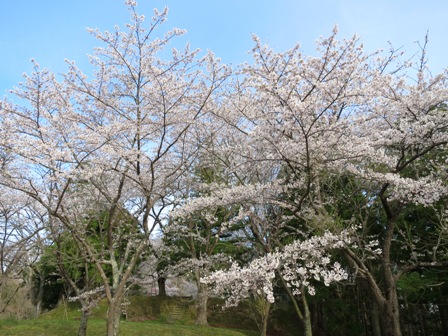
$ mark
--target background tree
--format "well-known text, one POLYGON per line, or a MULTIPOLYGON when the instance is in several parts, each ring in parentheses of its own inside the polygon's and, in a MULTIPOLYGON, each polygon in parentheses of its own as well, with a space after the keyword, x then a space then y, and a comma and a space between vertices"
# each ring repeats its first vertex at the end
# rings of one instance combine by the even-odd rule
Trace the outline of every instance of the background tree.
MULTIPOLYGON (((165 229, 165 239, 169 244, 177 247, 179 255, 178 268, 182 265, 187 270, 193 270, 193 275, 198 290, 197 295, 197 304, 196 325, 207 325, 207 303, 209 296, 208 285, 202 280, 214 270, 218 269, 227 263, 231 257, 238 257, 238 253, 242 252, 241 239, 236 232, 241 227, 232 221, 238 214, 237 206, 218 207, 212 209, 208 208, 205 212, 198 211, 180 219, 175 216, 165 229)), ((212 184, 218 184, 227 183, 219 179, 219 172, 216 171, 217 167, 205 166, 194 166, 193 180, 186 191, 185 199, 191 199, 207 192, 208 186, 212 184)))
MULTIPOLYGON (((21 316, 27 317, 31 312, 24 307, 29 307, 31 303, 28 298, 30 296, 31 284, 30 278, 32 278, 35 265, 42 252, 42 246, 45 240, 44 229, 44 220, 39 208, 31 199, 21 198, 16 192, 2 188, 1 192, 0 209, 0 290, 1 294, 0 305, 0 315, 7 314, 21 316)), ((36 306, 36 314, 39 315, 41 310, 38 303, 36 306)))

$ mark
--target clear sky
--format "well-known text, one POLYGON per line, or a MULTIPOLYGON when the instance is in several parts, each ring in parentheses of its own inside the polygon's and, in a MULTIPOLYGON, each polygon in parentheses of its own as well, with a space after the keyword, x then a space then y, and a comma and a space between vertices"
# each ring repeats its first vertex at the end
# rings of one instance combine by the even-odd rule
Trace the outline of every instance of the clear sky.
MULTIPOLYGON (((210 49, 227 63, 237 64, 250 60, 247 55, 252 46, 251 34, 255 33, 278 51, 289 49, 296 43, 300 43, 304 52, 310 54, 315 52, 315 41, 320 36, 329 36, 335 23, 339 25, 341 37, 348 37, 356 33, 361 36, 364 44, 369 51, 388 47, 389 40, 395 48, 402 47, 410 56, 418 50, 417 40, 423 41, 425 34, 429 30, 428 64, 434 73, 448 67, 448 0, 231 0, 138 0, 138 11, 148 17, 152 16, 154 8, 169 7, 169 15, 164 29, 175 27, 187 29, 188 33, 178 41, 177 48, 189 41, 193 48, 210 49)), ((87 67, 87 56, 98 42, 84 30, 88 27, 113 30, 115 24, 123 27, 129 16, 123 0, 0 0, 0 97, 21 80, 23 72, 31 72, 30 58, 35 58, 42 67, 47 67, 58 73, 66 71, 65 58, 76 61, 81 68, 87 67)))

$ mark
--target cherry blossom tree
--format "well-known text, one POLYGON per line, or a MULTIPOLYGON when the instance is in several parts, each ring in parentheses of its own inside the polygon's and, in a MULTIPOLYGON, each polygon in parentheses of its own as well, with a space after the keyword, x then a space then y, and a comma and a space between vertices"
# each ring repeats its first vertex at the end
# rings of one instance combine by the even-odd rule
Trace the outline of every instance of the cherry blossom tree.
MULTIPOLYGON (((245 182, 236 186, 216 188, 210 196, 188 202, 183 211, 194 211, 219 204, 243 204, 240 218, 267 232, 273 232, 279 227, 299 242, 321 236, 326 229, 335 234, 352 225, 358 225, 360 229, 351 240, 357 243, 341 246, 349 263, 358 275, 367 282, 371 293, 382 314, 382 332, 387 335, 401 335, 397 282, 406 272, 427 266, 442 267, 445 263, 439 239, 435 240, 433 260, 420 259, 414 252, 405 262, 393 258, 404 245, 392 246, 393 239, 403 233, 399 218, 404 208, 417 205, 434 208, 446 195, 446 129, 447 72, 433 76, 425 66, 425 47, 419 62, 405 60, 393 50, 384 57, 380 52, 367 54, 356 36, 348 40, 338 41, 336 28, 331 37, 318 40, 319 57, 305 57, 298 46, 284 53, 276 53, 256 38, 253 53, 255 64, 243 66, 241 79, 234 87, 227 110, 216 113, 242 138, 238 143, 227 142, 222 151, 228 157, 229 152, 234 154, 227 171, 235 176, 255 176, 259 179, 240 179, 245 182), (329 188, 345 177, 354 180, 355 191, 362 197, 342 213, 340 207, 342 198, 346 197, 329 188), (259 210, 268 207, 277 207, 278 218, 273 220, 259 210), (373 220, 383 228, 374 234, 367 234, 373 220), (377 266, 381 269, 381 273, 374 272, 377 266)), ((274 236, 270 234, 259 239, 268 256, 272 248, 283 248, 287 246, 280 239, 273 245, 265 244, 274 236)), ((305 335, 312 333, 309 321, 305 326, 305 335)), ((254 267, 247 267, 248 272, 255 274, 254 267)), ((259 270, 264 277, 273 278, 259 270)))
MULTIPOLYGON (((275 248, 285 248, 285 235, 299 239, 316 233, 292 219, 299 219, 301 223, 309 222, 323 212, 323 204, 320 198, 319 181, 336 159, 340 143, 339 138, 343 137, 350 123, 348 115, 342 112, 345 106, 355 106, 362 101, 365 81, 369 74, 364 65, 368 58, 357 44, 356 38, 340 43, 335 42, 335 35, 320 42, 322 57, 306 57, 302 55, 298 46, 283 54, 275 53, 255 38, 254 56, 255 64, 242 68, 242 80, 236 83, 226 109, 217 113, 237 135, 233 136, 237 141, 227 141, 221 151, 232 158, 227 165, 227 172, 240 182, 236 186, 216 188, 211 196, 187 203, 184 212, 219 204, 241 204, 239 219, 248 222, 250 234, 255 237, 265 254, 273 253, 275 248)), ((305 300, 302 311, 296 304, 296 312, 306 326, 306 331, 310 334, 310 317, 305 300)), ((289 289, 288 282, 284 278, 285 289, 289 289)), ((290 290, 291 299, 297 296, 290 290)))
MULTIPOLYGON (((378 261, 381 265, 382 277, 375 280, 371 271, 351 250, 347 250, 347 256, 366 278, 378 305, 383 313, 383 333, 389 335, 401 335, 397 282, 405 273, 424 267, 444 267, 446 260, 444 253, 440 248, 440 240, 433 243, 430 258, 416 255, 411 241, 421 237, 408 237, 405 246, 395 243, 397 235, 402 235, 407 225, 402 219, 403 211, 418 206, 430 208, 437 212, 440 202, 445 202, 447 193, 446 176, 446 160, 447 128, 448 122, 445 105, 448 97, 447 72, 434 76, 430 73, 425 64, 425 48, 422 49, 422 59, 418 62, 406 64, 397 72, 383 76, 369 109, 355 118, 355 123, 359 133, 353 133, 353 148, 357 148, 358 156, 347 167, 349 171, 363 181, 372 197, 368 202, 378 202, 385 216, 380 240, 382 253, 378 261), (408 245, 409 255, 404 259, 394 260, 393 256, 408 245), (380 287, 379 282, 384 282, 384 289, 380 287)), ((442 226, 437 229, 439 238, 443 231, 442 226)))
MULTIPOLYGON (((197 304, 196 325, 207 325, 207 304, 209 296, 209 289, 207 284, 203 282, 204 278, 213 271, 227 264, 229 259, 228 250, 229 245, 234 253, 238 250, 237 241, 233 235, 234 225, 231 224, 232 217, 236 215, 237 211, 235 211, 236 206, 232 207, 218 207, 214 208, 208 208, 207 211, 198 211, 179 219, 173 214, 171 221, 164 230, 165 239, 176 249, 180 260, 176 268, 181 272, 192 272, 197 288, 197 304)), ((216 179, 215 172, 210 168, 203 168, 195 174, 206 184, 216 179)), ((189 190, 190 193, 198 193, 199 189, 194 190, 189 190)), ((205 192, 205 188, 201 190, 205 192)))
MULTIPOLYGON (((179 262, 175 268, 182 273, 191 274, 197 286, 197 304, 196 325, 207 325, 207 304, 209 296, 209 287, 202 280, 213 271, 222 267, 228 263, 230 253, 234 255, 244 250, 240 244, 241 237, 238 233, 239 227, 238 221, 234 220, 238 213, 239 204, 220 206, 219 202, 214 206, 210 202, 209 206, 187 213, 185 209, 185 203, 194 199, 205 200, 204 196, 211 195, 216 188, 237 183, 236 179, 226 172, 226 159, 224 153, 220 152, 221 148, 220 143, 229 141, 225 130, 227 124, 215 116, 211 114, 195 126, 190 138, 188 152, 192 153, 192 164, 179 181, 176 190, 173 206, 168 223, 164 228, 164 239, 175 251, 179 262)), ((223 105, 215 103, 212 110, 215 114, 223 105)), ((223 97, 227 92, 221 92, 223 97)))
POLYGON ((40 203, 48 212, 54 226, 61 226, 70 233, 89 262, 94 264, 101 277, 109 307, 107 319, 107 335, 117 335, 121 300, 128 280, 142 254, 148 250, 148 239, 157 222, 149 220, 152 209, 156 208, 188 164, 188 157, 182 153, 182 144, 188 139, 189 129, 207 113, 209 101, 228 75, 227 69, 219 63, 210 52, 200 59, 197 50, 191 51, 188 46, 182 51, 173 49, 170 60, 164 60, 159 56, 170 41, 185 32, 175 28, 158 39, 154 31, 166 20, 167 10, 156 12, 154 18, 148 23, 135 10, 136 2, 126 1, 132 20, 123 31, 117 27, 111 32, 90 31, 102 44, 89 59, 95 71, 91 79, 80 70, 73 61, 67 61, 69 69, 61 82, 48 70, 42 69, 34 61, 34 71, 13 93, 24 101, 21 106, 4 100, 0 107, 2 127, 11 136, 1 139, 1 148, 14 154, 14 163, 2 171, 0 184, 24 194, 40 203), (87 228, 85 216, 106 209, 107 217, 103 230, 106 239, 101 254, 86 239, 87 228), (121 230, 122 208, 135 217, 134 230, 121 230), (115 255, 115 247, 124 241, 126 245, 124 254, 119 258, 115 255), (111 268, 112 277, 106 276, 105 267, 111 268))

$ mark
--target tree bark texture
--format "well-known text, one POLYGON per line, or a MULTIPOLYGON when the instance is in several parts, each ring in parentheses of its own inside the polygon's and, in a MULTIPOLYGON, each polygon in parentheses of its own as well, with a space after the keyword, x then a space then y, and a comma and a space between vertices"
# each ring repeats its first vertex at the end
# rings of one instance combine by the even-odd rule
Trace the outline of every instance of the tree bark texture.
POLYGON ((118 336, 120 317, 120 304, 115 299, 111 301, 109 301, 109 305, 107 315, 107 326, 106 335, 109 336, 118 336))
POLYGON ((196 320, 196 325, 201 325, 205 326, 208 325, 207 314, 208 291, 208 288, 206 284, 200 283, 198 286, 198 293, 197 306, 196 313, 197 311, 196 320))
POLYGON ((78 336, 87 336, 87 332, 88 322, 89 312, 83 309, 81 310, 81 314, 80 325, 78 331, 78 336))

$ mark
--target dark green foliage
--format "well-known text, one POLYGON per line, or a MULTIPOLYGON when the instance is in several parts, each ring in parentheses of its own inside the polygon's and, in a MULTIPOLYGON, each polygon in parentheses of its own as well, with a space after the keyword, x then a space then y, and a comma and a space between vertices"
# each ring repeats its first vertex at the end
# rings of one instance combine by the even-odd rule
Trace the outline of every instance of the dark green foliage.
MULTIPOLYGON (((102 280, 96 266, 89 261, 89 257, 84 249, 69 232, 63 232, 52 235, 53 241, 45 247, 42 255, 36 265, 33 277, 33 297, 36 305, 40 282, 44 282, 42 302, 42 308, 45 310, 54 308, 63 296, 76 296, 76 291, 90 290, 101 285, 102 280)), ((107 225, 115 225, 114 237, 119 243, 114 252, 117 259, 123 261, 124 253, 128 239, 142 236, 137 226, 137 222, 127 210, 121 209, 119 214, 115 218, 115 222, 110 222, 107 211, 102 211, 86 216, 83 223, 80 223, 79 228, 86 231, 86 239, 94 252, 99 255, 107 253, 107 225)), ((111 279, 112 273, 111 266, 106 264, 102 266, 106 275, 111 279)))
POLYGON ((32 277, 31 297, 34 305, 38 304, 38 293, 41 286, 43 286, 43 291, 41 300, 41 309, 44 310, 54 309, 65 292, 66 287, 64 286, 64 282, 59 273, 55 259, 54 248, 53 246, 48 246, 44 251, 44 252, 37 264, 35 265, 32 277))

